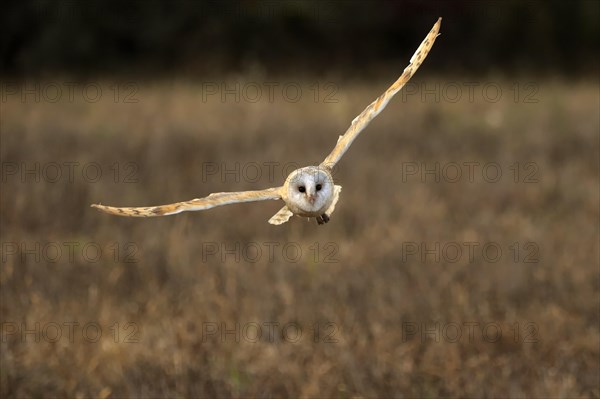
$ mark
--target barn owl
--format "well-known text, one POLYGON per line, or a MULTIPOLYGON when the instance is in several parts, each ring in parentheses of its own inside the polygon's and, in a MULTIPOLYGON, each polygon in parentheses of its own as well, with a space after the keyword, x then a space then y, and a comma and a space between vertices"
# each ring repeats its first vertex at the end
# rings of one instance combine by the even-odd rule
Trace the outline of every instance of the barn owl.
POLYGON ((274 216, 269 219, 269 223, 279 225, 286 222, 294 215, 310 218, 314 217, 320 225, 328 222, 340 196, 341 186, 333 184, 332 170, 359 134, 386 106, 393 96, 402 89, 425 59, 439 34, 441 19, 440 17, 411 58, 409 64, 398 79, 380 96, 352 121, 351 125, 344 134, 340 136, 333 150, 320 165, 303 167, 290 173, 284 182, 283 186, 253 191, 213 193, 203 198, 165 205, 148 207, 114 207, 97 204, 90 205, 112 215, 135 217, 149 217, 171 215, 186 211, 199 211, 230 204, 268 200, 283 200, 285 204, 274 216))

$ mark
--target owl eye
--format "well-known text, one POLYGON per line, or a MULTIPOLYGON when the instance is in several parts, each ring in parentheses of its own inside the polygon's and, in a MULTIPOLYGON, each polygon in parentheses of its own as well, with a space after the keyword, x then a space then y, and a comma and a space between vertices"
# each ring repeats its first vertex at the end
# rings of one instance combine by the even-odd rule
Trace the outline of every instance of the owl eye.
POLYGON ((306 190, 304 186, 299 186, 298 188, 299 192, 304 193, 306 190))
POLYGON ((322 185, 321 184, 317 184, 316 187, 316 191, 320 191, 322 189, 322 185))

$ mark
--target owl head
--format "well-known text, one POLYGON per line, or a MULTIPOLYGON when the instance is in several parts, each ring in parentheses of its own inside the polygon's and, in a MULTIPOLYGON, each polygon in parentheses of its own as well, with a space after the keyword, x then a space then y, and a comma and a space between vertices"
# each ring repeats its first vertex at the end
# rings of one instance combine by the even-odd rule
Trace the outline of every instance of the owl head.
POLYGON ((319 215, 323 213, 329 206, 333 200, 334 188, 333 180, 331 174, 325 169, 314 166, 310 166, 294 170, 287 178, 285 184, 286 189, 288 206, 294 211, 301 213, 319 215))

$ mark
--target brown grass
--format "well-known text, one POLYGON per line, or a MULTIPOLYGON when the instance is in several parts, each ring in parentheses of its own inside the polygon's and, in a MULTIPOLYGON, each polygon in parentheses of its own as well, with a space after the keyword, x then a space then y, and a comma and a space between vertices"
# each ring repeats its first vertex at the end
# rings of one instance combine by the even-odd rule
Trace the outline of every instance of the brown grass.
POLYGON ((190 199, 211 192, 269 187, 283 182, 281 163, 294 162, 299 166, 321 161, 356 114, 386 87, 386 82, 337 82, 336 104, 314 100, 309 81, 299 83, 305 94, 297 103, 284 101, 279 90, 272 101, 202 100, 200 84, 187 82, 139 83, 138 103, 115 102, 109 81, 99 83, 105 95, 96 103, 63 97, 56 104, 12 95, 2 101, 2 262, 0 273, 2 324, 0 391, 2 397, 495 397, 599 397, 598 162, 598 87, 596 83, 538 82, 537 103, 514 102, 511 81, 500 81, 504 93, 500 102, 485 101, 478 90, 473 101, 422 101, 418 95, 396 98, 357 141, 343 159, 334 177, 344 188, 336 211, 327 226, 297 219, 276 228, 265 221, 282 206, 274 202, 239 205, 157 219, 124 219, 101 214, 88 206, 95 201, 117 206, 150 205, 190 199), (471 184, 465 175, 457 182, 401 175, 410 162, 431 167, 465 162, 498 163, 503 173, 498 182, 484 182, 479 167, 471 184), (447 261, 455 253, 423 256, 407 253, 412 244, 432 247, 467 242, 480 244, 471 262, 465 250, 457 262, 447 261), (201 177, 209 162, 232 168, 237 161, 242 168, 256 161, 264 174, 256 182, 230 175, 201 177), (48 181, 52 163, 79 162, 72 184, 65 175, 55 184, 48 181), (231 329, 239 326, 242 337, 207 335, 208 322, 231 329), (41 181, 7 173, 12 166, 32 168, 39 163, 41 181), (102 178, 94 183, 81 177, 82 165, 101 164, 102 178), (479 250, 485 243, 498 244, 503 251, 497 263, 483 257, 479 250), (81 255, 82 245, 96 243, 104 252, 96 263, 81 255), (263 325, 263 337, 252 343, 243 333, 249 322, 263 325), (296 341, 281 332, 287 323, 296 323, 304 334, 296 341), (103 330, 95 343, 93 331, 82 337, 82 327, 93 321, 103 330), (295 263, 281 249, 286 245, 303 250, 295 263), (130 162, 135 163, 137 183, 124 183, 130 162), (63 337, 51 343, 51 322, 62 326, 63 337), (126 323, 134 323, 137 342, 126 342, 126 323), (271 183, 264 162, 281 162, 271 183), (526 167, 535 167, 534 181, 524 184, 526 167), (77 322, 73 341, 66 337, 68 322, 77 322), (263 251, 255 263, 248 251, 258 247, 263 251), (265 323, 280 323, 270 338, 265 323), (521 170, 516 184, 511 166, 517 162, 521 170), (65 244, 79 245, 69 260, 65 244), (453 343, 455 327, 460 326, 463 335, 453 343), (121 167, 116 184, 111 164, 121 167), (270 259, 267 245, 278 245, 270 259), (491 343, 496 327, 503 335, 491 343), (64 248, 56 257, 52 244, 64 248), (468 323, 478 323, 469 337, 468 323), (23 336, 23 327, 35 332, 23 336), (234 251, 224 257, 223 247, 234 251), (115 342, 114 323, 120 332, 115 342), (420 329, 412 336, 407 328, 420 329))

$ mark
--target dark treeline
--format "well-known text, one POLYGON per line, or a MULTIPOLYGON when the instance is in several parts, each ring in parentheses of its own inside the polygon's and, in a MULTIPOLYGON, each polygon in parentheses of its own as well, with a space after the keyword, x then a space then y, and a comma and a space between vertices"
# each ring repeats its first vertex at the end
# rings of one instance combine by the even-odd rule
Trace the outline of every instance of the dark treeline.
POLYGON ((596 73, 600 18, 598 1, 437 1, 427 2, 415 0, 374 2, 360 1, 284 1, 203 2, 188 0, 169 1, 40 1, 8 3, 0 15, 1 73, 6 76, 32 76, 48 74, 134 74, 157 75, 174 73, 213 74, 259 68, 268 74, 302 70, 319 74, 334 71, 355 74, 386 63, 406 60, 439 15, 444 18, 442 27, 443 37, 433 55, 437 60, 428 67, 439 72, 487 73, 501 71, 532 73, 596 73))

